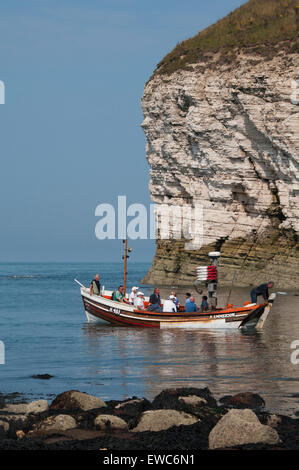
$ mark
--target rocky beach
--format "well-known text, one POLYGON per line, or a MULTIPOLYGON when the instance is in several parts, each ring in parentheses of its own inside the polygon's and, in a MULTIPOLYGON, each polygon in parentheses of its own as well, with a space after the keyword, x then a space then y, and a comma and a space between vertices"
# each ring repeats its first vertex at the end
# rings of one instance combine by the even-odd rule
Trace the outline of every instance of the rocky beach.
POLYGON ((205 388, 175 388, 162 390, 151 402, 145 398, 132 397, 122 401, 112 400, 105 402, 99 397, 73 390, 60 393, 50 404, 46 399, 27 403, 11 403, 11 397, 0 396, 0 450, 147 450, 212 450, 216 449, 257 450, 290 450, 299 449, 299 420, 297 411, 293 417, 267 412, 267 405, 261 396, 255 393, 247 392, 225 396, 217 401, 206 386, 205 388))

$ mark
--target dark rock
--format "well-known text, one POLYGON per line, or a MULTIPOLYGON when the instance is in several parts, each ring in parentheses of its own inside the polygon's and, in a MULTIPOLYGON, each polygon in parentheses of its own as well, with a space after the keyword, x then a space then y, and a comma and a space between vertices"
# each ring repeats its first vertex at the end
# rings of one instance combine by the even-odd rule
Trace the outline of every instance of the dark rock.
POLYGON ((174 409, 179 411, 183 411, 190 412, 195 407, 189 406, 179 398, 193 396, 203 398, 206 402, 206 406, 212 408, 217 407, 217 403, 213 396, 208 388, 196 389, 198 388, 189 388, 166 389, 156 396, 152 403, 152 409, 174 409))
POLYGON ((3 395, 4 394, 0 393, 0 408, 4 408, 5 404, 5 400, 3 395))
POLYGON ((257 394, 249 392, 244 392, 231 396, 226 396, 220 399, 220 403, 227 407, 231 408, 246 409, 257 409, 261 408, 265 406, 265 402, 262 397, 257 394))
POLYGON ((151 410, 152 406, 150 402, 150 401, 144 398, 140 399, 133 397, 133 398, 117 404, 115 407, 115 413, 119 416, 125 417, 128 418, 134 418, 138 415, 145 411, 151 410))
POLYGON ((27 401, 27 400, 21 393, 17 392, 11 392, 13 393, 6 394, 3 396, 6 404, 7 402, 11 403, 16 403, 21 402, 23 403, 27 401))
POLYGON ((50 406, 50 410, 70 410, 74 409, 87 410, 106 407, 106 405, 104 401, 97 397, 90 395, 86 393, 73 390, 69 390, 60 394, 55 398, 50 406))
POLYGON ((53 377, 52 375, 48 374, 35 374, 37 375, 33 375, 32 378, 44 380, 48 380, 53 377))

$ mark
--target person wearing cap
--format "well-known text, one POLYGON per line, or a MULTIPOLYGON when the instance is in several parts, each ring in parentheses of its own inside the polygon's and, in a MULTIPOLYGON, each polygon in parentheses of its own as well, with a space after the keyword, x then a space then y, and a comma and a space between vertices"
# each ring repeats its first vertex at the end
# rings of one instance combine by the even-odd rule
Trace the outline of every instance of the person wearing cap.
POLYGON ((144 296, 143 292, 138 291, 136 297, 134 301, 134 307, 139 310, 144 310, 144 296))
POLYGON ((165 300, 163 306, 163 312, 172 313, 177 312, 177 308, 175 303, 174 302, 175 298, 177 298, 173 295, 170 295, 168 299, 169 300, 165 300))
POLYGON ((185 294, 186 298, 185 304, 187 304, 189 301, 190 303, 191 293, 188 292, 185 294))
POLYGON ((179 305, 180 307, 178 296, 177 298, 176 293, 175 291, 171 291, 171 295, 174 296, 173 302, 174 302, 177 308, 178 311, 179 305))
POLYGON ((133 305, 134 305, 135 300, 137 297, 137 295, 138 287, 134 286, 133 288, 132 286, 132 290, 129 296, 129 303, 133 305))

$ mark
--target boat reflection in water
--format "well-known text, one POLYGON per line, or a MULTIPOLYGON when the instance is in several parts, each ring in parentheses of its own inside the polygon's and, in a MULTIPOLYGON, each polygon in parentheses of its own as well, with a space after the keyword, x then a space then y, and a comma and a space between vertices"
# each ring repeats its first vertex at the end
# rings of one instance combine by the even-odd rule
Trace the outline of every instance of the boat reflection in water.
MULTIPOLYGON (((298 370, 290 362, 290 342, 288 338, 292 330, 289 323, 287 338, 286 333, 286 323, 282 324, 278 307, 270 318, 262 333, 253 332, 241 333, 237 330, 197 330, 171 329, 167 330, 124 328, 84 323, 82 340, 93 360, 89 365, 88 374, 92 381, 103 384, 97 391, 98 395, 105 399, 121 399, 131 396, 144 396, 151 399, 164 388, 189 386, 198 387, 209 387, 216 398, 244 391, 249 391, 261 394, 266 401, 267 409, 276 412, 290 413, 298 409, 296 394, 298 383, 298 370)), ((290 311, 294 316, 298 309, 298 299, 297 304, 290 311)))

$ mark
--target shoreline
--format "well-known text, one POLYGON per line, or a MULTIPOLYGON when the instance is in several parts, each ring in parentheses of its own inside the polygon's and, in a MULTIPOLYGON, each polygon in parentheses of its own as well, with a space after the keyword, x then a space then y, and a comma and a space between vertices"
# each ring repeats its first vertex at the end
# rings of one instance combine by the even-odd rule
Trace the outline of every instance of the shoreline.
POLYGON ((210 449, 285 450, 299 449, 299 411, 292 417, 269 412, 263 398, 256 393, 246 392, 224 396, 217 401, 208 388, 183 387, 162 390, 152 401, 134 396, 124 400, 109 400, 104 402, 101 398, 71 389, 58 395, 52 401, 40 400, 27 403, 20 402, 16 394, 0 395, 0 450, 6 450, 152 450, 206 450, 210 449), (8 403, 12 398, 17 398, 19 403, 8 403))

